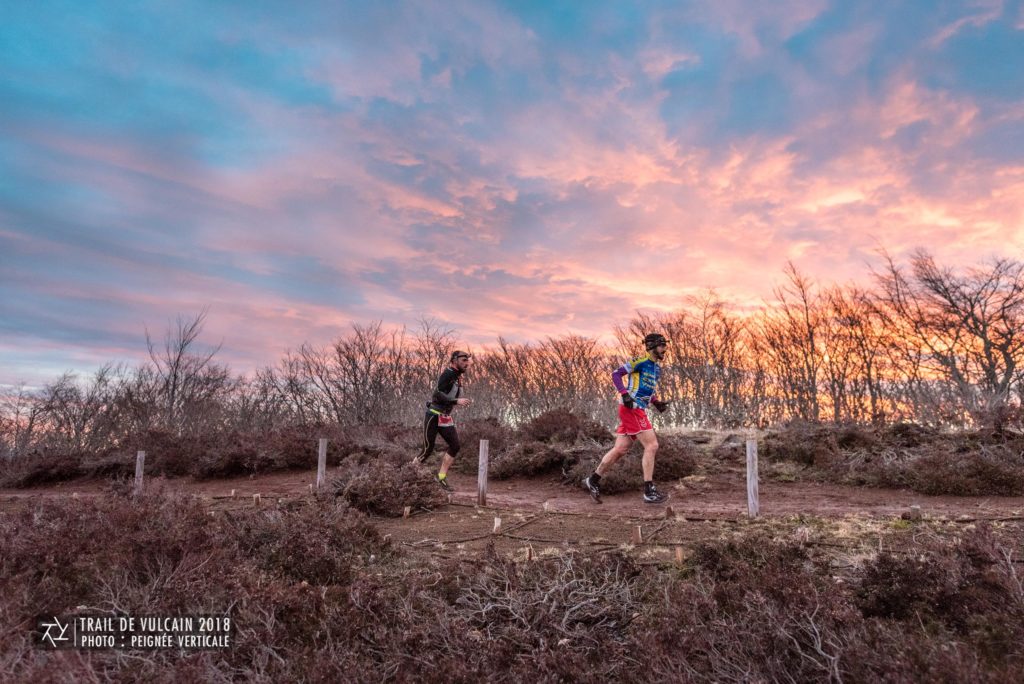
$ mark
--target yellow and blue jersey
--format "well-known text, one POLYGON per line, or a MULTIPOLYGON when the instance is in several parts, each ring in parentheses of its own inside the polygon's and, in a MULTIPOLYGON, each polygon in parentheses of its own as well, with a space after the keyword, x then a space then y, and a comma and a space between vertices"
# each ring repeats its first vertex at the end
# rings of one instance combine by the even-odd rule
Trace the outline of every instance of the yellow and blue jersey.
POLYGON ((612 373, 613 382, 620 394, 626 391, 633 397, 636 407, 646 409, 655 395, 656 386, 661 374, 660 366, 648 355, 644 355, 626 362, 612 373))

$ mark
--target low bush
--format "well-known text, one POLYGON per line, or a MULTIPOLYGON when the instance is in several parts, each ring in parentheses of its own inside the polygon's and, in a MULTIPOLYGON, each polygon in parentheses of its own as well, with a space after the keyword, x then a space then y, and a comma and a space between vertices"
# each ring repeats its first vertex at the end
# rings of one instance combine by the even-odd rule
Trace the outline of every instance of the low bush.
POLYGON ((779 431, 769 433, 763 440, 762 454, 769 461, 787 460, 808 466, 822 466, 827 464, 840 452, 834 431, 826 425, 809 423, 801 421, 792 421, 779 431))
POLYGON ((447 502, 447 497, 433 479, 433 474, 426 468, 408 463, 397 465, 384 461, 376 461, 363 464, 348 463, 331 485, 336 496, 341 498, 354 508, 367 513, 392 517, 401 517, 406 506, 413 509, 437 507, 447 502))
POLYGON ((847 484, 894 488, 908 488, 927 494, 1010 496, 1024 494, 1024 438, 1010 433, 997 434, 983 431, 952 433, 942 433, 930 428, 904 423, 878 429, 871 433, 860 427, 792 423, 781 430, 767 435, 763 442, 765 455, 770 463, 791 462, 804 466, 803 477, 847 484))
POLYGON ((598 440, 605 440, 609 434, 609 428, 589 418, 575 414, 563 409, 555 409, 541 414, 517 429, 517 437, 522 441, 537 441, 551 443, 572 444, 581 439, 598 440))
POLYGON ((81 464, 82 455, 75 453, 48 453, 44 454, 30 454, 18 457, 0 459, 0 488, 24 488, 75 479, 83 475, 81 464))
POLYGON ((1024 600, 1017 566, 1024 544, 1011 530, 965 529, 952 541, 921 534, 896 551, 866 559, 862 568, 841 570, 811 547, 774 540, 764 528, 739 529, 725 539, 696 544, 685 568, 638 562, 617 552, 573 554, 514 563, 491 547, 476 555, 453 558, 408 555, 379 536, 360 512, 324 501, 299 511, 249 510, 211 516, 199 502, 154 491, 137 500, 117 496, 43 503, 0 517, 0 618, 5 630, 0 653, 0 680, 313 681, 627 681, 1021 681, 1024 676, 1024 600), (31 635, 36 615, 169 615, 231 613, 234 645, 225 651, 50 651, 33 645, 31 635))
MULTIPOLYGON (((654 478, 657 483, 669 483, 690 475, 696 470, 697 454, 695 447, 685 438, 672 435, 658 437, 659 447, 655 460, 654 478)), ((642 460, 642 446, 638 443, 634 443, 629 450, 601 479, 601 489, 603 493, 612 494, 630 491, 642 491, 643 483, 642 460)), ((592 473, 605 454, 612 447, 610 443, 604 446, 593 447, 577 454, 575 460, 565 468, 565 483, 577 487, 587 475, 592 473)))
POLYGON ((565 447, 558 447, 539 441, 512 444, 490 461, 489 476, 497 480, 507 479, 522 476, 528 477, 553 473, 561 473, 570 457, 565 447))

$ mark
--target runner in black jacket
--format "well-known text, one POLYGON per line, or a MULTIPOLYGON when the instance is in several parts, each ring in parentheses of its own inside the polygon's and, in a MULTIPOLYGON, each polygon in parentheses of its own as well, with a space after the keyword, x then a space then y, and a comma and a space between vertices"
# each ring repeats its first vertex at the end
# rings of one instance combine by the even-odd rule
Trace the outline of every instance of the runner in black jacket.
POLYGON ((431 399, 427 404, 427 409, 424 421, 423 444, 422 449, 413 459, 413 463, 424 463, 432 453, 439 432, 447 444, 447 449, 435 480, 448 492, 454 491, 447 481, 447 472, 460 448, 457 431, 451 413, 453 407, 470 404, 470 399, 461 396, 461 376, 470 365, 471 355, 465 352, 455 350, 450 357, 450 365, 441 374, 431 399))

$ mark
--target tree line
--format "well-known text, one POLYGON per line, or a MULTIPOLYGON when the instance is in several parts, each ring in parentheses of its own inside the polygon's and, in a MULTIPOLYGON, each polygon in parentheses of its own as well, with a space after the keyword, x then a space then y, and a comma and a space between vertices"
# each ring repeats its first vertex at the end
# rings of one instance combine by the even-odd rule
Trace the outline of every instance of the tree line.
MULTIPOLYGON (((783 282, 755 312, 739 312, 712 292, 690 298, 670 313, 639 313, 611 330, 612 344, 574 334, 521 344, 499 338, 493 346, 478 350, 465 384, 475 403, 459 414, 462 419, 493 417, 513 425, 554 409, 564 409, 604 421, 613 420, 615 395, 608 375, 626 357, 640 354, 639 341, 647 332, 660 331, 671 340, 658 393, 673 402, 660 420, 669 425, 730 428, 769 425, 793 419, 881 425, 905 420, 945 427, 989 426, 998 431, 1019 422, 1024 388, 1024 262, 1000 257, 962 270, 941 266, 927 251, 917 251, 902 265, 885 253, 869 284, 820 286, 788 264, 783 282)), ((216 358, 219 348, 198 350, 206 312, 188 318, 179 318, 158 342, 146 333, 149 361, 133 366, 111 362, 86 379, 68 373, 38 390, 16 389, 0 398, 0 454, 89 451, 128 444, 140 431, 160 430, 182 437, 230 431, 259 431, 299 425, 418 422, 431 387, 457 341, 456 330, 426 319, 416 329, 386 328, 381 322, 358 324, 327 346, 307 344, 248 376, 235 375, 216 358)))

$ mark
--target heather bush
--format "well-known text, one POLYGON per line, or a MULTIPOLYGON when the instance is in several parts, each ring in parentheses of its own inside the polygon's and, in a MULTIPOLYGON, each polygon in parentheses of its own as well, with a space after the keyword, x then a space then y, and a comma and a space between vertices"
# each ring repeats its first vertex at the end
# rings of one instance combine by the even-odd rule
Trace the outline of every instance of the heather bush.
POLYGON ((533 476, 552 473, 560 473, 570 457, 566 447, 558 447, 539 441, 521 442, 511 445, 492 459, 489 468, 489 476, 496 480, 506 479, 521 476, 533 476))
POLYGON ((962 454, 932 453, 924 455, 901 465, 901 470, 890 477, 893 482, 905 481, 910 488, 926 494, 983 495, 1008 496, 1024 494, 1024 450, 1020 451, 996 447, 992 447, 962 454))
MULTIPOLYGON (((692 474, 696 470, 697 458, 696 450, 687 439, 673 435, 658 436, 659 446, 655 461, 654 478, 656 482, 670 483, 692 474)), ((634 443, 629 450, 601 479, 601 489, 603 493, 614 494, 629 491, 641 491, 643 486, 642 459, 642 446, 638 443, 634 443)), ((565 482, 572 486, 578 486, 586 476, 592 473, 611 445, 591 447, 577 454, 575 462, 569 464, 565 470, 565 482)))
POLYGON ((763 452, 770 465, 788 461, 804 466, 803 477, 847 484, 894 488, 909 488, 925 494, 983 495, 1010 496, 1024 493, 1024 438, 1010 433, 999 434, 989 431, 941 433, 933 429, 904 423, 869 431, 862 427, 799 423, 794 422, 779 431, 768 434, 763 441, 763 452))
POLYGON ((821 466, 827 464, 838 452, 839 448, 834 433, 827 425, 810 423, 802 421, 791 421, 782 430, 770 433, 764 438, 761 453, 768 461, 791 461, 808 466, 821 466))
MULTIPOLYGON (((452 467, 452 471, 467 474, 478 473, 480 440, 488 440, 489 462, 494 464, 498 455, 518 447, 517 435, 513 430, 503 425, 494 417, 483 419, 471 420, 458 424, 461 449, 452 467)), ((446 448, 443 439, 439 437, 437 441, 435 458, 440 459, 446 448)))
POLYGON ((710 454, 713 462, 724 464, 730 464, 745 463, 745 438, 737 434, 729 434, 711 450, 710 454))
POLYGON ((353 507, 367 513, 392 517, 401 517, 406 506, 416 509, 436 507, 445 503, 448 498, 434 481, 432 472, 427 468, 409 463, 395 465, 382 460, 363 464, 347 463, 331 486, 335 496, 340 497, 353 507))
POLYGON ((350 582, 358 566, 371 554, 380 555, 388 550, 388 543, 361 517, 343 508, 332 508, 327 510, 307 509, 291 513, 273 511, 264 516, 242 518, 236 522, 238 551, 255 559, 261 569, 298 581, 321 585, 346 584, 350 582))
POLYGON ((580 439, 601 440, 606 439, 609 433, 609 429, 586 416, 582 416, 564 409, 555 409, 541 414, 532 420, 519 427, 516 432, 520 440, 525 441, 556 442, 566 444, 572 444, 580 439))
POLYGON ((0 459, 0 488, 24 488, 74 479, 82 475, 80 454, 60 453, 49 453, 45 454, 31 454, 19 457, 0 459))
POLYGON ((930 537, 867 560, 861 568, 841 570, 811 547, 774 540, 764 528, 737 529, 729 538, 696 544, 685 568, 641 563, 619 553, 575 553, 515 563, 491 547, 474 557, 442 558, 407 555, 380 537, 360 512, 324 501, 299 511, 248 510, 210 516, 197 501, 150 492, 137 501, 117 496, 42 504, 0 517, 0 622, 6 629, 0 652, 0 678, 4 680, 307 681, 624 681, 1020 681, 1024 671, 1024 597, 1016 564, 1024 550, 1020 539, 986 528, 964 530, 962 538, 943 542, 930 537), (33 646, 28 635, 36 615, 49 613, 132 614, 230 613, 235 626, 230 650, 202 652, 152 651, 47 651, 33 646))

